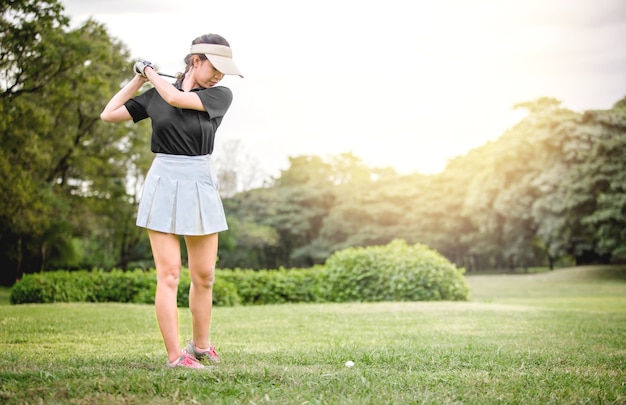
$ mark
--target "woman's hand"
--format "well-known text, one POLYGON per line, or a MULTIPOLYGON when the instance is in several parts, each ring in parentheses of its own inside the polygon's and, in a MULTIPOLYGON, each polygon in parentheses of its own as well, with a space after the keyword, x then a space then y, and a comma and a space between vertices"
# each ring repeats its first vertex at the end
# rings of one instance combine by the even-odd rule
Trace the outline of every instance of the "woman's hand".
POLYGON ((154 67, 151 62, 147 61, 138 61, 133 65, 133 70, 136 74, 146 78, 145 69, 148 68, 152 68, 154 71, 154 67))

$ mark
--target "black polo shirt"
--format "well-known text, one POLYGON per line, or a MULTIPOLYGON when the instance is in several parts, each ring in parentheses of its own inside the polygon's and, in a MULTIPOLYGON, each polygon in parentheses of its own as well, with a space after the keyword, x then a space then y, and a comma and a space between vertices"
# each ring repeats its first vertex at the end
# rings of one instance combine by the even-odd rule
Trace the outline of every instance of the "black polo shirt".
MULTIPOLYGON (((152 123, 151 150, 155 153, 159 153, 194 156, 211 154, 214 148, 214 142, 216 131, 232 102, 232 91, 226 87, 218 86, 210 88, 198 88, 190 91, 197 93, 207 111, 201 111, 177 108, 170 105, 161 97, 155 88, 150 89, 126 102, 125 105, 135 123, 149 117, 152 123)), ((181 90, 179 86, 174 86, 181 90)))

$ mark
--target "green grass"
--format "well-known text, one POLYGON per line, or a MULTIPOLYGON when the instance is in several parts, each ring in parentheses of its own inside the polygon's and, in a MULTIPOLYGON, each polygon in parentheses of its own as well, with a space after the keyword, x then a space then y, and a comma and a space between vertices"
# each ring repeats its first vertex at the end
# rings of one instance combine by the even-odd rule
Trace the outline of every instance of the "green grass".
MULTIPOLYGON (((473 298, 471 302, 434 302, 343 304, 312 304, 214 308, 212 336, 224 361, 212 370, 171 370, 164 368, 165 357, 152 306, 125 304, 68 304, 0 306, 0 403, 13 404, 39 403, 52 404, 518 404, 626 404, 626 270, 587 267, 527 275, 468 276, 473 298), (356 363, 351 369, 343 365, 348 359, 356 363)), ((190 336, 190 317, 187 309, 181 309, 181 340, 190 336)), ((6 299, 6 294, 0 290, 0 299, 6 299)))

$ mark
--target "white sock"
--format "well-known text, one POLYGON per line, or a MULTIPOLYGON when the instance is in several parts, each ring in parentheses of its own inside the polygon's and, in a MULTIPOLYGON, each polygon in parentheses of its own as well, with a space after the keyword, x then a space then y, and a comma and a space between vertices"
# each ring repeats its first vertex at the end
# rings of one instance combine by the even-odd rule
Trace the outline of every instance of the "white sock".
POLYGON ((194 348, 195 346, 196 351, 200 352, 204 352, 209 351, 209 348, 205 349, 203 349, 194 344, 194 348))
POLYGON ((175 366, 181 361, 184 356, 184 353, 182 356, 175 360, 176 361, 170 362, 168 360, 168 364, 173 367, 174 366, 175 366))

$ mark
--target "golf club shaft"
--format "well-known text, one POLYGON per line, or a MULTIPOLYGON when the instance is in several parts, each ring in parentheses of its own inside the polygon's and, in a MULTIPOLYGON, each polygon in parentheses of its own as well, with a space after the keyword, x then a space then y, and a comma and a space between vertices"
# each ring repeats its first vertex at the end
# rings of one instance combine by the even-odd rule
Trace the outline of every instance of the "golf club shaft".
POLYGON ((172 75, 159 72, 157 73, 161 76, 172 78, 176 78, 177 77, 172 75))

